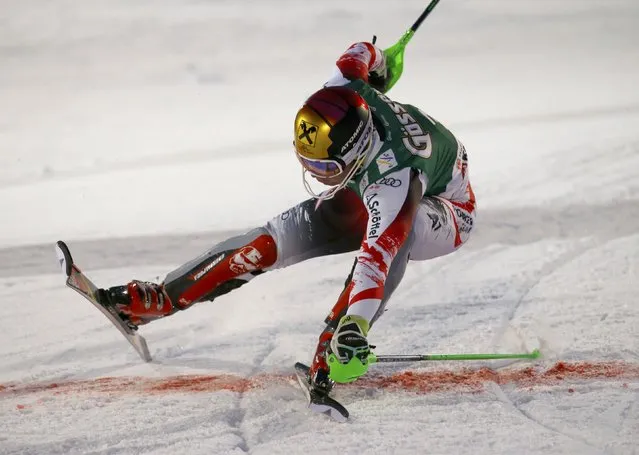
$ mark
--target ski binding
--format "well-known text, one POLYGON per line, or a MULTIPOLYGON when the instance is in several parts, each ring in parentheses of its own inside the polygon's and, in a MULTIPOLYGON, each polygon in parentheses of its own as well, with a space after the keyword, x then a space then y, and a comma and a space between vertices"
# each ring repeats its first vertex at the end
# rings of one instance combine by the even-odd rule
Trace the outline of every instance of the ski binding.
POLYGON ((148 362, 152 360, 146 341, 142 336, 137 333, 137 327, 131 325, 121 317, 113 307, 101 303, 98 296, 98 288, 73 262, 69 249, 64 242, 58 241, 56 245, 56 255, 63 272, 67 278, 66 285, 80 294, 95 306, 122 334, 129 342, 144 361, 148 362))
POLYGON ((327 395, 321 394, 312 389, 308 381, 308 374, 310 367, 298 361, 295 365, 295 372, 298 382, 308 401, 308 406, 311 411, 315 413, 328 415, 331 418, 341 423, 346 422, 349 417, 349 412, 342 404, 327 395))

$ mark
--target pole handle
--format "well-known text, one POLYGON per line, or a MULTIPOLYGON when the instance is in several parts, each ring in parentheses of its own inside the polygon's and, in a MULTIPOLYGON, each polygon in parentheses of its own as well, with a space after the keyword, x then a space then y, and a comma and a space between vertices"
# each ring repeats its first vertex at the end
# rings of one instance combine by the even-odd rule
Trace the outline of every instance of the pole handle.
POLYGON ((383 91, 386 93, 397 83, 403 72, 404 51, 406 46, 422 23, 438 3, 441 0, 432 0, 415 22, 402 36, 395 44, 383 51, 386 57, 387 73, 387 77, 386 84, 383 91))

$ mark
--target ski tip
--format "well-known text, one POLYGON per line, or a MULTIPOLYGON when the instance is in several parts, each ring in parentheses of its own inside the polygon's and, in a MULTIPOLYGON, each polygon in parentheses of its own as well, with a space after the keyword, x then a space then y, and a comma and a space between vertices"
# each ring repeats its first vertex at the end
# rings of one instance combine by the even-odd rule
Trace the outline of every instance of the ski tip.
POLYGON ((536 359, 541 357, 541 353, 539 349, 535 349, 531 352, 530 356, 531 358, 536 359))
POLYGON ((337 422, 342 423, 346 423, 349 419, 349 412, 342 405, 332 399, 331 402, 319 402, 311 401, 309 404, 309 408, 312 412, 325 415, 337 422))
POLYGON ((308 401, 308 408, 314 413, 325 415, 337 422, 343 423, 349 420, 349 412, 343 405, 334 399, 326 395, 321 395, 311 390, 306 379, 310 368, 305 363, 297 362, 294 367, 298 382, 301 388, 305 394, 308 401))
POLYGON ((62 241, 57 241, 55 251, 56 249, 56 255, 60 266, 67 277, 71 275, 72 271, 73 261, 69 250, 66 244, 62 241))

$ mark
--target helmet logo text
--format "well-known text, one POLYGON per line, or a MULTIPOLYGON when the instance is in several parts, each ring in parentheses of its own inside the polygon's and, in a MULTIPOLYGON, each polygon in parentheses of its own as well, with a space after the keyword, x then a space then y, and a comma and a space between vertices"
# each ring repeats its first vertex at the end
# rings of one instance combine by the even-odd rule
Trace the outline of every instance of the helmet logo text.
POLYGON ((360 121, 354 133, 342 147, 341 149, 341 153, 344 153, 345 150, 349 149, 354 142, 361 130, 364 124, 363 121, 360 121))

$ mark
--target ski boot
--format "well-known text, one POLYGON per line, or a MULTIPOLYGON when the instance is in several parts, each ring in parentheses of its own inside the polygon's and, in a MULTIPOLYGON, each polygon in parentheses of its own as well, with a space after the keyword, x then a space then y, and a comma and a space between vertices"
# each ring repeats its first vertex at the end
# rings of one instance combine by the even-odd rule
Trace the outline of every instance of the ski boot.
POLYGON ((328 396, 334 385, 334 381, 329 378, 329 368, 326 360, 331 341, 333 334, 333 329, 328 326, 320 336, 314 357, 308 373, 308 379, 311 394, 315 394, 323 397, 328 396))
POLYGON ((174 313, 179 309, 173 305, 162 284, 134 280, 126 285, 113 287, 106 289, 98 289, 98 299, 102 305, 114 308, 119 315, 132 329, 136 330, 139 325, 147 324, 152 321, 174 313))
POLYGON ((348 383, 356 380, 367 372, 369 367, 369 357, 371 353, 371 348, 366 337, 369 329, 369 322, 361 316, 355 315, 346 315, 341 318, 337 327, 331 339, 327 359, 330 380, 340 383, 348 383))

